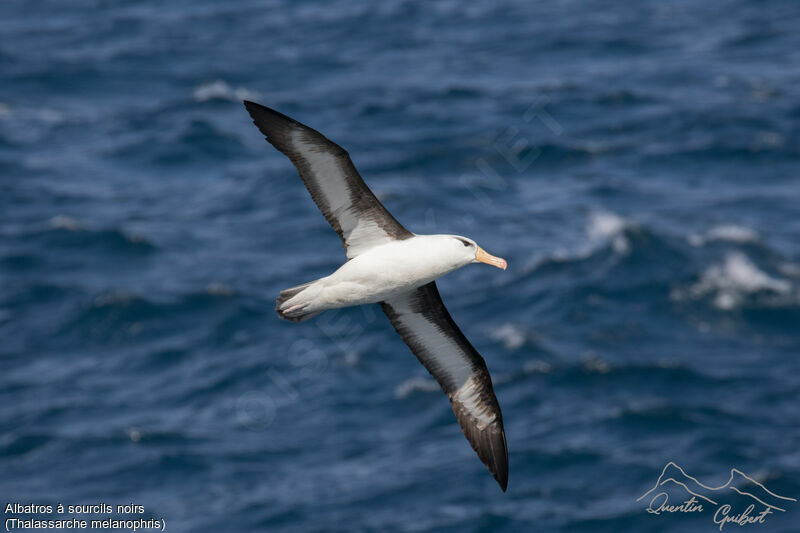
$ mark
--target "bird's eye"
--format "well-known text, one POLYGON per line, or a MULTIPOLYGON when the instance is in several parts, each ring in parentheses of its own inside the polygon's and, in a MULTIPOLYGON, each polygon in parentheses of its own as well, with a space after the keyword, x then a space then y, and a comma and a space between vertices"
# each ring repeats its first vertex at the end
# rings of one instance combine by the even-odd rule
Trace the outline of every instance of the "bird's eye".
POLYGON ((470 245, 470 243, 464 239, 459 239, 461 238, 457 239, 466 247, 469 247, 470 245))

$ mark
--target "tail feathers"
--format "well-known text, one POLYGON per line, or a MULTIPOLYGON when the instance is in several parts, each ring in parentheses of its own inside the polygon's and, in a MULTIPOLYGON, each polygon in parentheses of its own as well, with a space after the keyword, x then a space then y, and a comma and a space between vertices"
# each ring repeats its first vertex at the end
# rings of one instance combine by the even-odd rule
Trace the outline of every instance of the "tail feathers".
POLYGON ((322 311, 304 312, 311 301, 301 301, 290 304, 287 302, 298 295, 315 282, 310 282, 286 289, 280 292, 276 302, 276 312, 283 319, 294 322, 301 322, 319 314, 322 311))

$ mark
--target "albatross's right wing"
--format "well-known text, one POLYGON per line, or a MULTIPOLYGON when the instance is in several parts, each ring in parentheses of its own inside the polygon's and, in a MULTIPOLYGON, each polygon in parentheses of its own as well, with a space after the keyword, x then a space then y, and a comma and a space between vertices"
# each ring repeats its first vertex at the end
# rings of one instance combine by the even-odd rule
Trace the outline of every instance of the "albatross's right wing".
POLYGON ((362 179, 346 151, 315 130, 269 108, 246 100, 244 104, 256 125, 270 143, 291 160, 319 209, 343 241, 349 259, 374 246, 394 240, 410 238, 414 235, 403 227, 378 200, 362 179))
POLYGON ((464 434, 481 460, 491 472, 504 492, 507 486, 508 472, 507 449, 501 411, 494 393, 490 376, 484 360, 461 332, 446 309, 439 295, 435 281, 380 304, 398 333, 424 366, 434 377, 448 396, 464 434))

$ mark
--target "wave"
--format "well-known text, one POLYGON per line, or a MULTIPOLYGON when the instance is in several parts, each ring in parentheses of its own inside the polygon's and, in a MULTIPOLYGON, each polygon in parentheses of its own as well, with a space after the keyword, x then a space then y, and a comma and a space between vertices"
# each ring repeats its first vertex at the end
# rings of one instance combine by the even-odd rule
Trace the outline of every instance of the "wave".
POLYGON ((730 224, 726 224, 713 227, 704 233, 701 234, 695 233, 690 234, 687 239, 690 244, 697 247, 703 246, 709 243, 720 241, 742 244, 749 243, 757 243, 761 241, 758 232, 748 227, 730 224))
POLYGON ((626 228, 633 225, 623 217, 612 212, 604 211, 593 211, 590 215, 587 227, 587 234, 593 238, 604 238, 616 236, 626 228))
POLYGON ((720 408, 705 406, 693 406, 689 407, 663 401, 655 402, 636 402, 615 411, 610 421, 615 425, 623 424, 626 430, 632 430, 631 426, 645 426, 654 431, 665 431, 700 426, 713 422, 719 424, 723 420, 730 423, 740 423, 743 417, 720 408))
POLYGON ((5 442, 0 445, 0 456, 18 456, 25 455, 42 447, 53 441, 53 436, 42 433, 30 433, 13 434, 6 437, 5 442))
POLYGON ((631 247, 631 241, 624 235, 625 230, 637 227, 630 221, 612 212, 600 211, 591 212, 587 228, 587 233, 590 239, 594 241, 600 241, 606 239, 610 239, 612 248, 616 253, 621 255, 629 252, 631 247))
POLYGON ((778 306, 797 305, 800 301, 796 287, 789 280, 772 276, 758 267, 742 252, 729 252, 721 263, 715 264, 707 268, 696 282, 686 287, 680 287, 673 290, 670 296, 674 301, 695 300, 704 300, 709 299, 714 307, 720 310, 728 311, 745 305, 756 306, 778 306))
MULTIPOLYGON (((531 289, 525 298, 537 297, 538 311, 550 301, 557 316, 564 308, 563 302, 577 299, 593 305, 592 301, 629 301, 640 297, 650 308, 672 313, 670 302, 686 302, 725 311, 737 309, 787 309, 800 307, 800 266, 784 257, 781 252, 769 246, 753 228, 734 224, 722 224, 683 236, 656 231, 647 225, 606 210, 592 210, 587 217, 583 238, 573 239, 577 242, 568 249, 557 248, 529 264, 522 276, 510 281, 516 286, 524 285, 531 289), (709 264, 707 256, 726 251, 719 259, 709 264), (711 247, 714 242, 729 246, 720 250, 711 247)), ((513 330, 506 328, 494 334, 494 338, 513 350, 519 343, 513 330)))
POLYGON ((507 323, 508 324, 503 324, 490 332, 490 337, 497 341, 500 341, 507 350, 515 350, 520 348, 526 343, 526 335, 524 329, 518 325, 507 323))
POLYGON ((717 162, 721 160, 738 161, 746 160, 750 164, 759 159, 768 160, 772 162, 783 159, 790 161, 796 161, 799 154, 797 147, 792 143, 787 143, 785 137, 778 132, 771 131, 755 134, 751 138, 735 141, 722 142, 715 140, 706 140, 688 141, 682 144, 654 144, 643 152, 644 157, 652 159, 661 159, 665 157, 678 157, 690 160, 711 161, 717 162))
POLYGON ((148 132, 138 135, 136 139, 106 151, 108 157, 149 164, 159 167, 198 164, 205 164, 210 160, 227 160, 243 155, 246 150, 239 136, 225 131, 210 120, 195 118, 188 120, 184 120, 177 124, 171 124, 164 129, 150 128, 148 132))
POLYGON ((404 399, 417 392, 421 392, 428 393, 440 391, 440 387, 434 379, 425 377, 412 377, 397 385, 394 391, 395 398, 404 399))
POLYGON ((505 375, 496 374, 495 384, 503 384, 515 382, 523 382, 533 376, 547 376, 542 378, 562 386, 583 386, 589 383, 608 383, 620 379, 630 386, 648 383, 648 387, 678 383, 684 386, 710 386, 714 384, 727 382, 729 378, 709 375, 680 361, 665 359, 661 359, 645 363, 615 362, 591 353, 577 360, 571 361, 534 358, 522 362, 522 366, 505 375))
POLYGON ((130 342, 138 338, 146 339, 155 338, 173 331, 196 334, 194 327, 200 315, 209 314, 217 327, 201 333, 210 342, 223 342, 232 335, 226 326, 233 316, 238 320, 246 319, 250 313, 235 290, 224 284, 212 283, 204 290, 172 296, 166 296, 159 300, 153 297, 126 291, 103 292, 95 296, 86 304, 75 310, 70 318, 63 323, 56 335, 57 338, 79 338, 100 343, 130 342))
POLYGON ((243 100, 256 100, 260 97, 258 93, 241 86, 235 88, 225 81, 218 79, 218 80, 207 82, 195 88, 193 92, 193 97, 196 102, 205 102, 211 100, 226 100, 239 103, 243 100))
POLYGON ((33 253, 13 253, 0 257, 0 263, 3 267, 15 272, 29 272, 40 266, 43 262, 41 257, 33 253))
POLYGON ((24 234, 29 238, 42 241, 44 249, 55 248, 70 248, 128 254, 145 254, 157 250, 156 246, 143 236, 115 228, 97 229, 85 225, 75 218, 67 215, 56 215, 49 220, 46 226, 40 226, 24 234))
POLYGON ((186 96, 182 97, 158 100, 136 108, 120 107, 109 122, 114 134, 113 138, 103 146, 100 152, 105 158, 124 161, 135 166, 150 165, 163 172, 165 166, 191 165, 195 163, 206 164, 209 159, 216 160, 240 156, 246 151, 241 136, 225 127, 219 122, 220 113, 207 108, 206 102, 234 102, 236 91, 230 92, 230 99, 213 96, 210 88, 208 93, 200 92, 201 101, 186 96))
POLYGON ((539 258, 530 268, 531 272, 546 271, 553 267, 583 262, 601 254, 610 248, 612 252, 627 253, 630 249, 630 242, 625 235, 626 231, 636 227, 632 222, 614 213, 606 211, 592 211, 589 215, 585 229, 585 237, 578 245, 571 248, 556 248, 547 256, 539 258))
POLYGON ((553 365, 546 361, 538 359, 533 359, 525 362, 522 369, 524 374, 550 374, 553 370, 553 365))
POLYGON ((644 225, 609 211, 595 210, 589 213, 583 238, 570 249, 557 248, 548 255, 535 261, 528 269, 528 275, 539 276, 549 274, 565 273, 564 269, 580 269, 580 272, 571 272, 571 280, 585 278, 624 281, 615 275, 610 275, 611 271, 630 271, 632 276, 626 280, 645 279, 661 279, 668 281, 690 266, 680 242, 656 232, 644 225))
POLYGON ((71 231, 77 231, 83 229, 79 221, 72 217, 64 215, 57 215, 52 217, 49 222, 51 227, 55 229, 65 229, 71 231))

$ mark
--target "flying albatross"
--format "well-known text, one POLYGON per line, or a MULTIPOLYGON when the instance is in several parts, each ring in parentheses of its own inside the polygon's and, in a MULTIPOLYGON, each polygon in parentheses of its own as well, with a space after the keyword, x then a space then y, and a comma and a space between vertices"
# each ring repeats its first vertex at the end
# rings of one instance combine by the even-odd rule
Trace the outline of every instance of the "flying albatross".
POLYGON ((504 491, 507 487, 508 471, 507 448, 501 413, 485 361, 459 329, 442 302, 434 280, 470 263, 481 262, 506 270, 506 260, 488 254, 471 239, 453 235, 416 235, 401 225, 378 200, 362 179, 346 151, 315 130, 271 109, 246 100, 244 105, 266 140, 291 160, 317 206, 340 237, 346 250, 347 261, 331 275, 281 291, 277 300, 276 311, 281 318, 295 322, 305 320, 325 310, 378 302, 399 335, 446 393, 465 436, 504 491))

